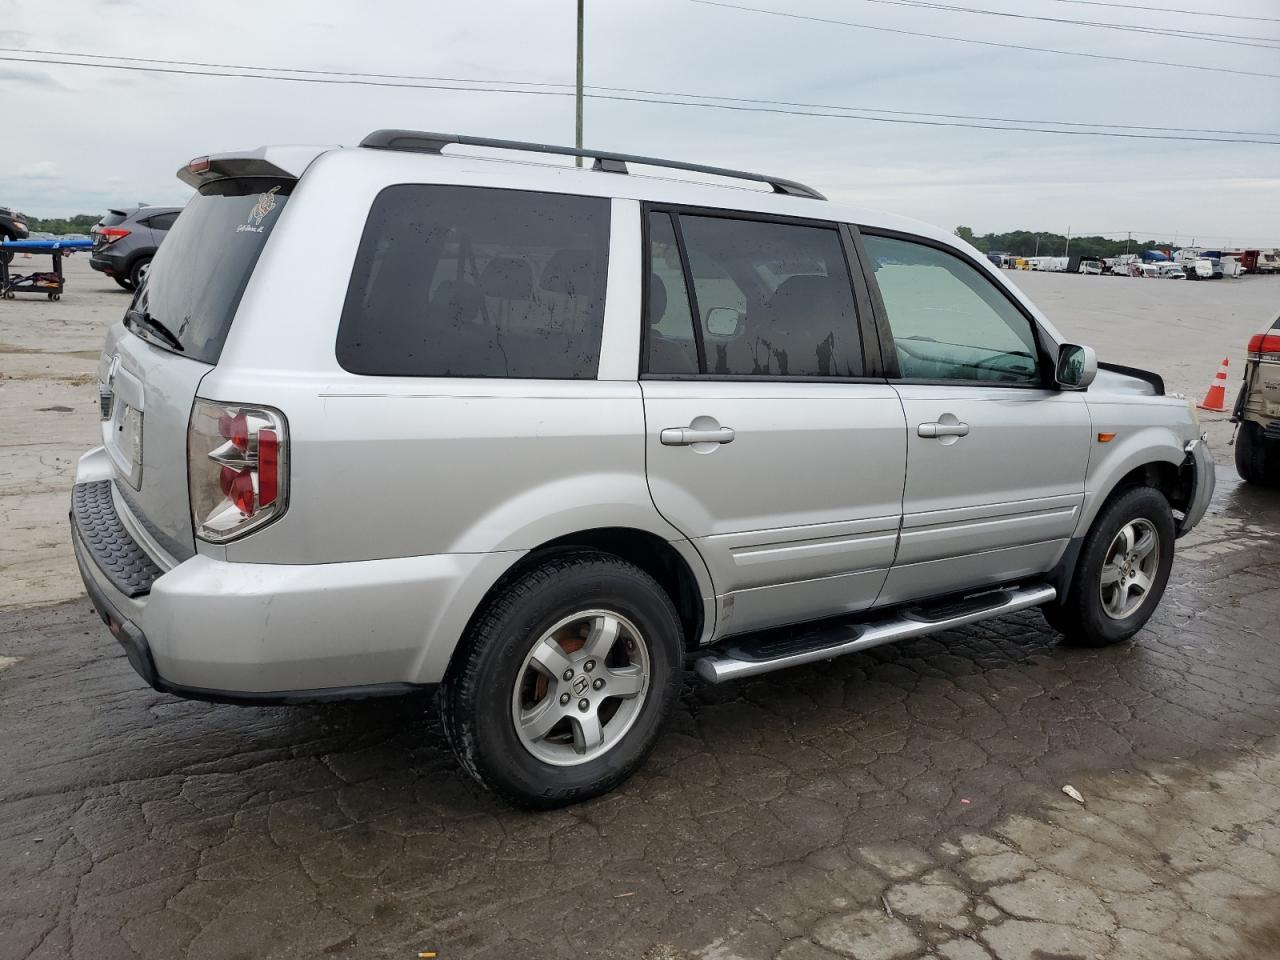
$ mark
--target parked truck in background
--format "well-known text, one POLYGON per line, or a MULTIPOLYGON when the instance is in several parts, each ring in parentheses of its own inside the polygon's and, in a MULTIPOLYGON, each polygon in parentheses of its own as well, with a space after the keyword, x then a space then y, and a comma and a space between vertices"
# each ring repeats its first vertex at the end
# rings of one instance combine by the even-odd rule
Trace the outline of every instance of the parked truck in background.
POLYGON ((1242 384, 1230 419, 1239 426, 1235 442, 1235 459, 1238 473, 1246 482, 1270 486, 1280 486, 1280 318, 1268 328, 1253 336, 1248 343, 1246 365, 1242 384))

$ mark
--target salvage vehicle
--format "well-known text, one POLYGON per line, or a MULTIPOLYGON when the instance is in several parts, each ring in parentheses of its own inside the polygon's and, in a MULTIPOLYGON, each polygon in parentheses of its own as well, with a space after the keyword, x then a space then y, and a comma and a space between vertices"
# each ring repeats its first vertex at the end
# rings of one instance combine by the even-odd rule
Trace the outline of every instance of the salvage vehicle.
POLYGON ((547 808, 607 792, 637 770, 672 710, 687 666, 706 683, 726 683, 1036 607, 1068 642, 1098 647, 1131 639, 1161 601, 1178 539, 1203 517, 1215 480, 1194 409, 1151 372, 1098 362, 1091 348, 1070 343, 979 251, 938 227, 837 204, 793 180, 647 157, 454 135, 381 129, 355 147, 271 147, 194 159, 178 176, 197 190, 156 255, 150 277, 108 337, 99 368, 102 444, 80 458, 72 498, 73 544, 88 593, 135 670, 156 690, 198 699, 262 705, 434 691, 448 738, 468 773, 512 803, 547 808), (591 158, 590 170, 531 161, 548 154, 591 158), (521 155, 531 163, 465 154, 466 149, 521 155), (325 237, 324 269, 317 269, 315 237, 325 237))
POLYGON ((1231 421, 1238 425, 1235 440, 1235 463, 1240 477, 1250 483, 1280 487, 1280 317, 1269 329, 1252 337, 1249 342, 1243 382, 1233 409, 1231 421))
MULTIPOLYGON (((29 233, 24 215, 5 207, 0 207, 0 244, 7 240, 19 240, 29 238, 29 233)), ((10 251, 0 252, 5 263, 11 262, 14 254, 10 251)))

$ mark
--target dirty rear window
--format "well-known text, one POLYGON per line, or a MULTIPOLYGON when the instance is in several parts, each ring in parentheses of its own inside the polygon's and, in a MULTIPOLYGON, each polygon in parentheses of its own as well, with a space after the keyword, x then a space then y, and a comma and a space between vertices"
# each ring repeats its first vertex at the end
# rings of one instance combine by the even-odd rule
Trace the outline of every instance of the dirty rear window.
POLYGON ((347 371, 366 375, 567 379, 593 379, 597 374, 604 307, 610 203, 604 198, 473 187, 404 184, 387 187, 375 198, 356 256, 336 343, 337 360, 347 371))
POLYGON ((294 181, 285 179, 247 178, 217 181, 203 186, 185 207, 155 255, 149 277, 136 299, 135 308, 147 313, 174 333, 182 345, 184 356, 216 365, 243 293, 260 254, 290 194, 294 181))

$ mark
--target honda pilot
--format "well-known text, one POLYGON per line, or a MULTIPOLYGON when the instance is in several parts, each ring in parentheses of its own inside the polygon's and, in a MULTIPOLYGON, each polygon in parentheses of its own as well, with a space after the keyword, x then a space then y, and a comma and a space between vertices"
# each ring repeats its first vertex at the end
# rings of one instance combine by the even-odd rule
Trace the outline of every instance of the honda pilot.
POLYGON ((88 593, 137 673, 154 689, 190 698, 254 705, 434 692, 457 760, 481 783, 515 804, 545 808, 601 794, 627 779, 657 740, 688 666, 703 683, 726 683, 1036 607, 1068 642, 1098 647, 1131 639, 1162 599, 1178 539, 1202 519, 1215 482, 1194 409, 1150 372, 1099 362, 1089 347, 1070 343, 980 252, 935 226, 827 201, 817 190, 782 178, 653 158, 393 129, 373 133, 358 147, 273 147, 195 159, 178 173, 195 190, 101 354, 101 444, 80 458, 72 500, 72 539, 88 593), (547 154, 588 156, 588 170, 546 162, 547 154))

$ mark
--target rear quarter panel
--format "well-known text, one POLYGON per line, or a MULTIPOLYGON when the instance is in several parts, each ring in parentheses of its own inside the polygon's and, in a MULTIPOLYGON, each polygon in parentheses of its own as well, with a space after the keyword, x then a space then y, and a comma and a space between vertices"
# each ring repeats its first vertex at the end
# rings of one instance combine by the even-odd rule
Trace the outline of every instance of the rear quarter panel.
POLYGON ((342 370, 335 355, 336 335, 356 253, 373 198, 390 183, 452 181, 422 175, 434 168, 407 157, 341 150, 319 158, 299 182, 257 264, 216 368, 203 382, 200 396, 216 401, 269 404, 285 412, 290 433, 290 503, 281 518, 226 548, 227 560, 272 563, 323 563, 451 553, 520 552, 573 532, 600 526, 630 526, 674 541, 681 538, 652 505, 645 478, 644 411, 638 382, 640 258, 639 204, 612 200, 606 310, 598 381, 361 376, 342 370))

